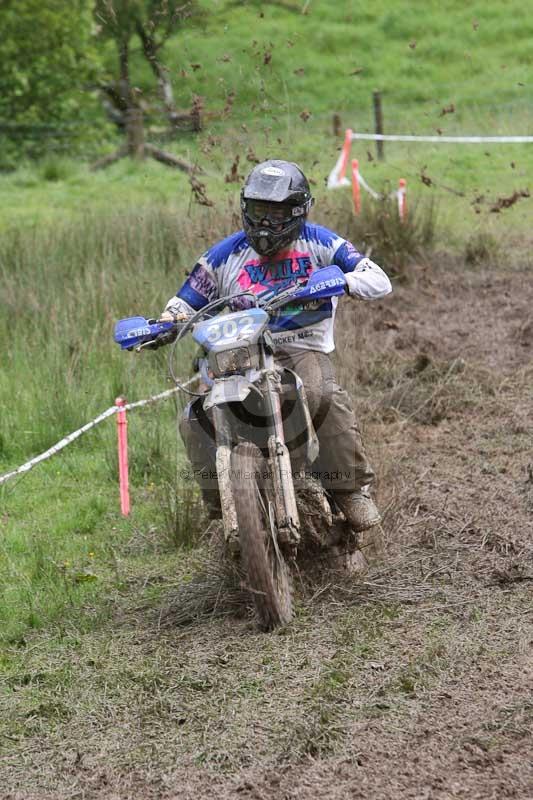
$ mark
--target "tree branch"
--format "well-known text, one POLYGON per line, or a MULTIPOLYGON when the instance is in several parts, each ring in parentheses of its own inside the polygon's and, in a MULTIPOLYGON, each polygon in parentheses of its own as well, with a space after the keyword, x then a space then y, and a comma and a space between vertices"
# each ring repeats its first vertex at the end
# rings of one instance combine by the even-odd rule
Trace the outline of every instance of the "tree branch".
MULTIPOLYGON (((299 14, 303 14, 307 13, 309 3, 305 3, 303 10, 299 5, 297 6, 289 2, 284 2, 284 0, 249 0, 249 3, 258 7, 271 5, 272 6, 276 6, 287 11, 299 14)), ((236 7, 242 8, 242 0, 233 0, 229 4, 229 8, 236 7)))
POLYGON ((157 51, 162 44, 157 45, 153 36, 150 35, 140 21, 136 20, 136 31, 141 41, 144 55, 157 79, 163 103, 171 122, 175 112, 174 98, 172 86, 165 67, 159 62, 156 56, 157 51))
POLYGON ((183 159, 177 157, 165 151, 159 149, 150 144, 146 144, 144 149, 146 154, 158 161, 168 166, 173 167, 185 172, 190 175, 204 172, 201 168, 193 165, 183 159))
POLYGON ((152 32, 151 37, 154 44, 155 52, 163 46, 174 31, 178 19, 184 19, 188 16, 192 15, 192 2, 185 2, 182 6, 175 8, 172 14, 168 16, 168 3, 166 11, 155 8, 153 16, 147 21, 146 29, 152 32), (166 21, 165 29, 161 36, 160 42, 155 40, 155 33, 159 26, 159 22, 157 17, 166 21))
POLYGON ((95 171, 106 168, 115 162, 128 155, 128 146, 123 146, 114 152, 99 159, 91 165, 90 170, 95 171))

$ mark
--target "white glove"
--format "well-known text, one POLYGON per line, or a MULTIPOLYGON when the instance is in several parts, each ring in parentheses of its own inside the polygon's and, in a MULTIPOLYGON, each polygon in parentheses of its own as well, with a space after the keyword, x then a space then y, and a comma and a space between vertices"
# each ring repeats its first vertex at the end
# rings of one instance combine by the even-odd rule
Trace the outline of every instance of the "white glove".
POLYGON ((370 300, 379 299, 389 294, 392 290, 391 282, 385 272, 374 262, 368 258, 364 258, 359 262, 354 270, 345 274, 345 278, 347 283, 349 294, 364 300, 370 300))
POLYGON ((166 309, 161 314, 158 321, 161 322, 177 322, 184 321, 190 316, 182 312, 176 313, 166 309))
POLYGON ((161 315, 159 319, 160 322, 168 321, 175 322, 184 321, 193 315, 196 311, 187 303, 175 296, 170 299, 161 315))

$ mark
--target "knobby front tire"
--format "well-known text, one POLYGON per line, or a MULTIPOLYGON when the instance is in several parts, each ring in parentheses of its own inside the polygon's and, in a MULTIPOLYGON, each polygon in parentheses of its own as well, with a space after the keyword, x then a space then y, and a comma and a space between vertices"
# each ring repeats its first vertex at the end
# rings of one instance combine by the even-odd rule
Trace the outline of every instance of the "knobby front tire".
POLYGON ((242 564, 247 580, 247 588, 253 600, 260 628, 267 631, 288 623, 293 617, 290 571, 274 540, 269 517, 269 501, 273 499, 270 479, 264 476, 267 470, 267 465, 258 446, 247 442, 236 446, 232 453, 232 486, 237 515, 242 564))

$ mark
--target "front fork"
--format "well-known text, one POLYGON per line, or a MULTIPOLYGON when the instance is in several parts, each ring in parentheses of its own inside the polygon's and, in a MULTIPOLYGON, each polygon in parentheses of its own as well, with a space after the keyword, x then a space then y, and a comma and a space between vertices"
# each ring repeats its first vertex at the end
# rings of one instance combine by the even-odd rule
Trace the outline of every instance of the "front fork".
POLYGON ((281 376, 279 371, 275 369, 274 360, 271 355, 265 355, 265 363, 266 371, 265 378, 265 401, 270 422, 268 440, 269 465, 273 479, 275 510, 278 535, 281 543, 285 544, 294 549, 300 541, 300 525, 295 493, 292 468, 289 451, 285 443, 281 405, 281 376))
MULTIPOLYGON (((263 394, 268 421, 267 430, 268 461, 272 478, 276 527, 279 541, 294 551, 300 540, 300 525, 295 493, 290 455, 284 439, 280 394, 281 390, 281 375, 275 368, 273 357, 268 354, 265 358, 265 379, 263 394)), ((216 436, 216 467, 222 510, 225 540, 231 550, 237 550, 239 546, 239 527, 233 494, 231 454, 232 448, 232 431, 230 422, 223 406, 214 406, 212 410, 214 427, 216 436)))
POLYGON ((239 551, 239 528, 231 478, 232 471, 231 458, 232 442, 231 427, 223 407, 214 406, 212 411, 216 440, 216 468, 222 513, 225 542, 233 553, 239 551))

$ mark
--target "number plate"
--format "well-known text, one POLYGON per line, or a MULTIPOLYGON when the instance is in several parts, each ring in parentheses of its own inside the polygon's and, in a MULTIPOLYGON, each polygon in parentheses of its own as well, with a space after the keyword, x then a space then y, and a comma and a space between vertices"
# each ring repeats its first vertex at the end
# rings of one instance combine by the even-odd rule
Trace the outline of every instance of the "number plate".
POLYGON ((234 342, 239 345, 246 343, 255 343, 266 326, 269 316, 261 309, 254 308, 247 311, 233 313, 219 316, 214 319, 203 322, 196 325, 193 334, 193 339, 206 350, 217 349, 222 345, 226 346, 234 342))

